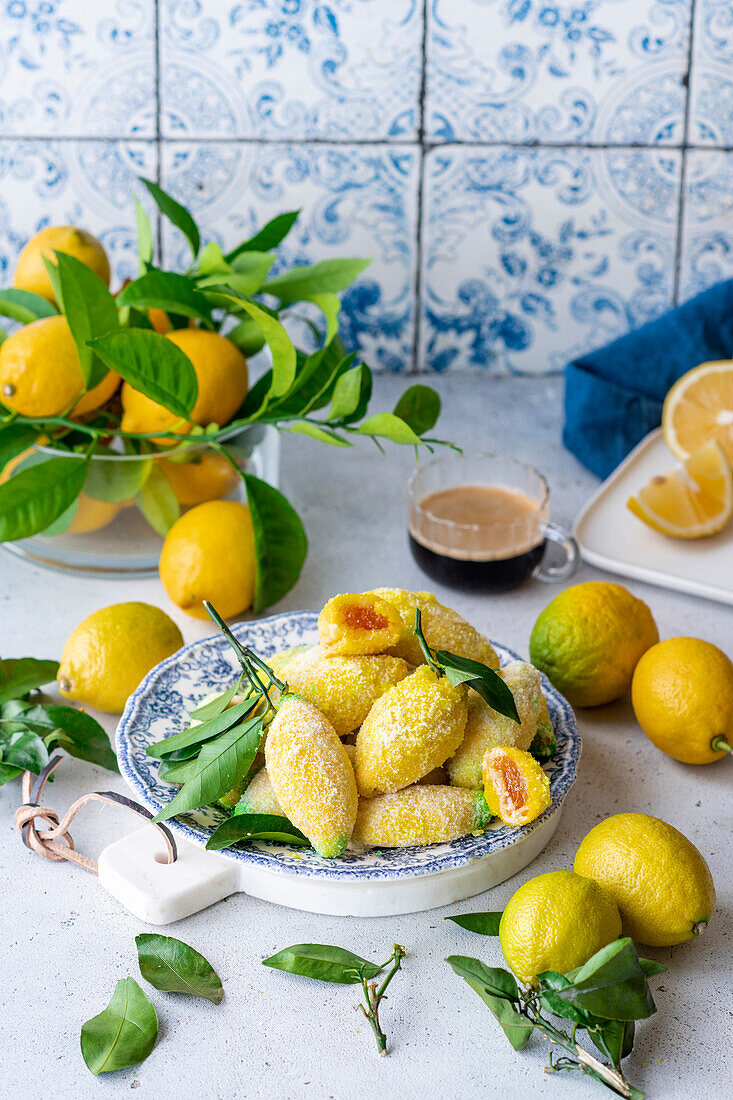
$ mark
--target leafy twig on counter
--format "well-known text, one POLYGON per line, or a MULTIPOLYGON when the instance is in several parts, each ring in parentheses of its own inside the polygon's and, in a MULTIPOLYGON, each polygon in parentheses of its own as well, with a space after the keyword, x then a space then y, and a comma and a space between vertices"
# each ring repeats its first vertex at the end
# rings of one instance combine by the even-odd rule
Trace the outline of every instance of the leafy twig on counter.
POLYGON ((298 944, 285 949, 262 961, 263 965, 318 980, 347 985, 361 984, 366 1004, 358 1006, 369 1022, 375 1036, 380 1057, 387 1054, 387 1039, 379 1019, 379 1007, 389 985, 397 971, 401 969, 401 962, 406 954, 404 947, 395 943, 390 958, 383 964, 373 964, 349 951, 336 946, 316 944, 298 944), (391 967, 379 987, 374 979, 384 971, 391 967))

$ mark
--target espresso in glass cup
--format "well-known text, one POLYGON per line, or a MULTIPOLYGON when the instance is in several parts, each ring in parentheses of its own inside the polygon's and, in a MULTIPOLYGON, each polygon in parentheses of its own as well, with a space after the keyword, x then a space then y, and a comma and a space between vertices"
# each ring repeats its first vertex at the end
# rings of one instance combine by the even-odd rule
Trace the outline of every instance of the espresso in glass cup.
POLYGON ((410 479, 408 490, 408 527, 411 550, 418 565, 432 579, 447 586, 487 592, 503 592, 517 587, 530 577, 549 582, 565 579, 573 573, 577 564, 577 546, 567 530, 550 522, 550 491, 545 477, 533 467, 503 454, 467 453, 438 458, 417 469, 410 479), (544 562, 548 540, 561 547, 563 563, 550 565, 544 562))

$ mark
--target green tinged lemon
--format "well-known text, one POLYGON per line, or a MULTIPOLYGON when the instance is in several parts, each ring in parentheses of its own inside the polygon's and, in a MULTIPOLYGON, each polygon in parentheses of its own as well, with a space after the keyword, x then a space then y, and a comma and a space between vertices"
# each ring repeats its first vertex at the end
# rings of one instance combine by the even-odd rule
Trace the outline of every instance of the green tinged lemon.
POLYGON ((644 653, 659 640, 658 630, 648 606, 620 585, 604 582, 589 582, 568 588, 555 597, 538 617, 530 637, 530 660, 574 706, 598 706, 615 700, 628 692, 636 665, 644 653))

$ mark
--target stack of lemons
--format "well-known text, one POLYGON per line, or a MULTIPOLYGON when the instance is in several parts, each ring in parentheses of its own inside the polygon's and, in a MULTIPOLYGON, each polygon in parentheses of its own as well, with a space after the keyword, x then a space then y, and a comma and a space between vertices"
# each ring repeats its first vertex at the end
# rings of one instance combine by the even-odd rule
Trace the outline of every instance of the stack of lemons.
POLYGON ((501 948, 508 964, 519 978, 532 984, 543 971, 567 973, 584 964, 597 951, 623 934, 646 946, 661 947, 677 945, 700 934, 710 920, 715 906, 715 890, 709 867, 700 852, 682 833, 660 819, 639 813, 619 813, 603 820, 585 836, 576 853, 573 871, 563 870, 536 876, 517 890, 506 906, 499 927, 501 948))
POLYGON ((621 585, 604 582, 589 582, 568 588, 553 599, 536 620, 530 639, 530 659, 575 706, 592 707, 609 703, 631 692, 633 708, 640 726, 655 746, 683 763, 702 764, 718 760, 730 753, 733 742, 733 663, 718 646, 697 638, 677 637, 661 641, 649 607, 621 585))
MULTIPOLYGON (((241 405, 248 390, 247 360, 227 338, 197 327, 173 331, 168 316, 159 310, 151 310, 150 323, 183 351, 193 364, 198 384, 198 396, 190 422, 179 421, 174 414, 139 391, 110 370, 95 387, 86 391, 76 347, 66 316, 61 313, 41 318, 17 330, 0 346, 0 400, 8 408, 28 417, 53 417, 64 415, 82 419, 95 413, 114 398, 122 404, 121 428, 127 432, 145 434, 169 430, 184 438, 195 425, 226 424, 241 405)), ((55 292, 43 259, 53 261, 55 251, 67 254, 89 267, 108 286, 110 281, 110 265, 102 243, 88 232, 70 225, 44 228, 26 244, 19 256, 14 276, 14 287, 39 295, 55 306, 55 292)), ((183 461, 161 460, 160 465, 181 505, 189 507, 229 495, 237 485, 237 474, 223 456, 210 452, 195 452, 183 461)), ((113 520, 122 505, 96 500, 83 493, 71 531, 79 533, 97 530, 113 520)), ((171 447, 176 441, 165 439, 155 445, 171 447)))

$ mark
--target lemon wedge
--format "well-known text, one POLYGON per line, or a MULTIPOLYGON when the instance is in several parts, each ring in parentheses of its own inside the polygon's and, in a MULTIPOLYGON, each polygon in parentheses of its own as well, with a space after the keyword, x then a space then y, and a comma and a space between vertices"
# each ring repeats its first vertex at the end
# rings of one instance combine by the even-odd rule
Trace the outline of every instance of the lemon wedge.
POLYGON ((730 519, 733 512, 733 476, 729 459, 719 441, 711 440, 695 451, 682 465, 663 475, 655 476, 635 495, 628 500, 627 507, 647 525, 666 535, 677 538, 694 539, 711 535, 721 530, 730 519))
POLYGON ((683 461, 709 440, 716 440, 727 454, 729 462, 733 463, 733 360, 704 363, 687 372, 672 387, 668 393, 663 407, 662 424, 665 442, 675 456, 683 461))

